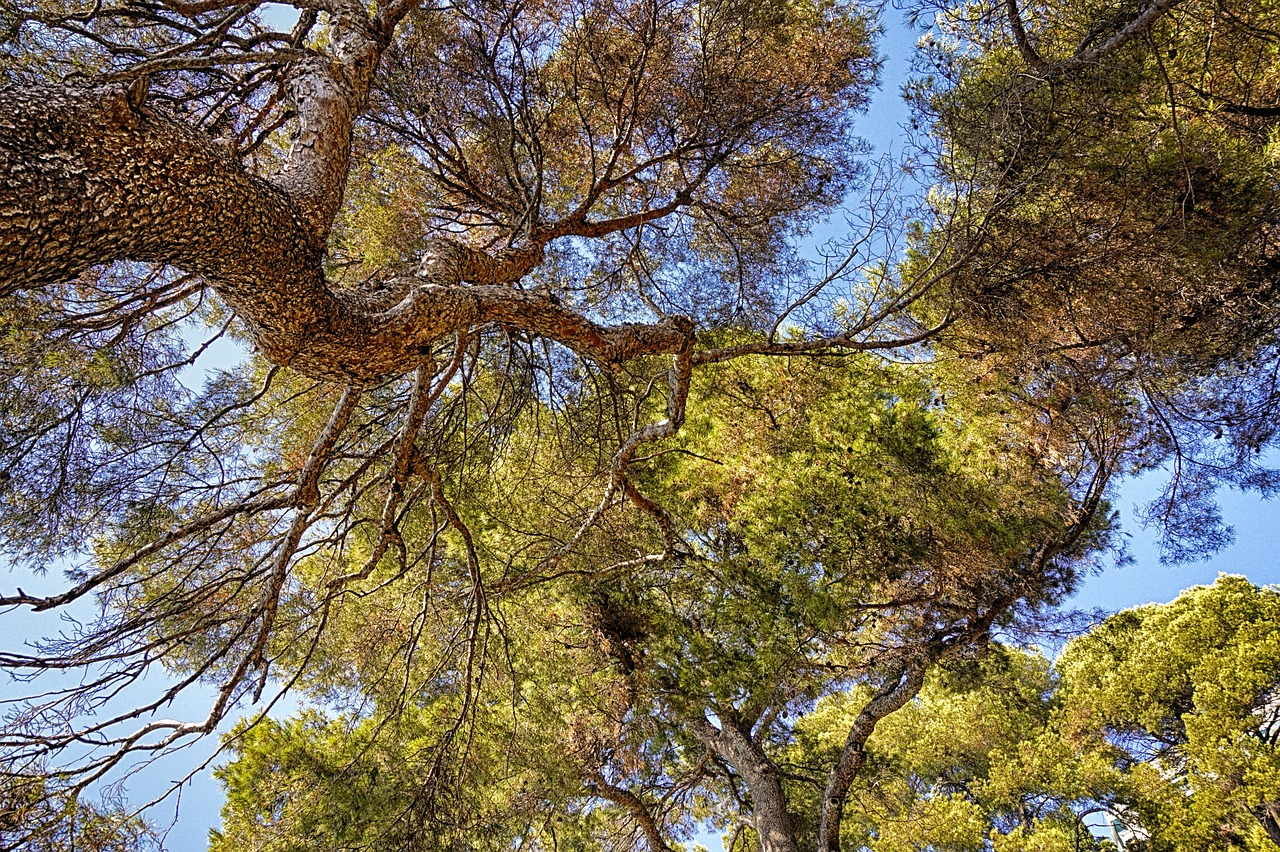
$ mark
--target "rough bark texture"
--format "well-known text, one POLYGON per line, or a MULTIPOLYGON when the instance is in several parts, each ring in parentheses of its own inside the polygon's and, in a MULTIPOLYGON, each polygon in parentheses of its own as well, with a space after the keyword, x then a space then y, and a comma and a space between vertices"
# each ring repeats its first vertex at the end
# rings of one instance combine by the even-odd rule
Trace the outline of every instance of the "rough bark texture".
POLYGON ((322 119, 315 115, 299 134, 315 149, 283 172, 279 182, 292 193, 248 173, 204 134, 130 99, 126 86, 112 85, 93 88, 55 87, 0 90, 0 262, 8 271, 2 290, 9 292, 69 279, 96 265, 119 260, 168 263, 208 279, 225 302, 244 320, 265 357, 311 376, 366 384, 414 369, 428 344, 463 327, 486 322, 506 323, 562 342, 596 361, 617 362, 639 355, 676 352, 687 342, 692 324, 676 319, 653 325, 599 326, 549 299, 503 286, 527 273, 541 258, 541 246, 494 256, 442 243, 435 265, 393 283, 394 299, 331 287, 322 272, 323 238, 340 201, 350 134, 349 117, 340 117, 323 134, 314 128, 322 119), (348 141, 336 146, 321 141, 335 134, 348 141))
POLYGON ((718 729, 704 718, 695 718, 691 720, 692 731, 714 751, 731 762, 736 772, 742 776, 750 793, 752 805, 750 821, 758 836, 761 852, 799 852, 794 820, 789 810, 780 772, 751 736, 727 721, 718 729))
POLYGON ((831 769, 819 808, 820 816, 818 848, 823 852, 839 852, 840 846, 839 837, 844 808, 852 782, 865 765, 867 760, 866 743, 880 720, 899 709, 918 694, 923 685, 926 670, 922 665, 906 669, 901 676, 884 687, 864 706, 851 726, 837 764, 831 769))
POLYGON ((284 338, 324 319, 324 308, 313 296, 324 287, 320 264, 322 246, 284 192, 247 173, 204 135, 130 100, 124 85, 82 89, 63 87, 0 90, 0 165, 5 179, 0 188, 0 261, 7 270, 3 287, 8 292, 68 279, 95 265, 119 259, 169 263, 219 282, 219 290, 229 304, 283 351, 290 345, 284 338))
POLYGON ((7 271, 0 295, 68 280, 94 266, 124 260, 170 264, 206 279, 245 325, 266 358, 314 377, 364 385, 415 370, 431 342, 475 324, 502 322, 556 340, 597 361, 617 362, 645 354, 675 353, 688 345, 693 325, 680 317, 650 325, 601 326, 549 299, 507 287, 540 263, 544 244, 559 235, 631 227, 631 221, 589 223, 582 217, 534 238, 528 246, 491 255, 443 240, 417 276, 403 276, 377 295, 333 286, 326 280, 322 263, 327 237, 341 203, 349 166, 353 125, 365 106, 382 50, 399 20, 417 3, 392 3, 374 20, 356 0, 326 0, 322 7, 332 17, 327 52, 295 62, 285 70, 285 93, 296 114, 296 131, 282 168, 268 180, 250 173, 209 136, 146 105, 146 81, 81 87, 64 85, 0 89, 0 262, 7 271))
POLYGON ((663 836, 658 822, 642 799, 624 788, 608 783, 598 771, 585 788, 592 794, 621 806, 631 815, 641 829, 652 852, 675 852, 663 836))
POLYGON ((1280 848, 1280 803, 1270 802, 1263 802, 1251 810, 1260 823, 1269 840, 1276 846, 1280 848))

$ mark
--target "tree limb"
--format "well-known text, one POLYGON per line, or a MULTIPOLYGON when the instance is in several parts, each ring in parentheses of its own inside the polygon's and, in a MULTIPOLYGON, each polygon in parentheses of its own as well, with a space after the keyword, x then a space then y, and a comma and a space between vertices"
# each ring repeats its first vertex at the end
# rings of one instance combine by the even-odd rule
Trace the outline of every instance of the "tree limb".
POLYGON ((1006 0, 1006 11, 1015 43, 1023 59, 1033 68, 1040 79, 1046 80, 1097 62, 1149 31, 1156 21, 1174 7, 1181 0, 1153 0, 1126 25, 1108 39, 1089 49, 1082 44, 1072 56, 1061 60, 1045 60, 1033 47, 1018 9, 1016 0, 1006 0))

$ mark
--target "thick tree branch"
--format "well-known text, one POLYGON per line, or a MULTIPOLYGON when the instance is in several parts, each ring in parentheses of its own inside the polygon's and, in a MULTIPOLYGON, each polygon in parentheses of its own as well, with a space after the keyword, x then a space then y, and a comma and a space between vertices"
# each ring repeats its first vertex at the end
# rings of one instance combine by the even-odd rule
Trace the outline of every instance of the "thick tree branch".
POLYGON ((888 681, 862 709, 851 726, 839 759, 828 775, 828 781, 819 806, 820 819, 818 848, 823 852, 840 852, 839 833, 844 807, 852 781, 865 765, 867 758, 865 744, 879 721, 902 707, 921 690, 927 668, 923 665, 911 665, 904 668, 888 681))
POLYGON ((412 11, 422 5, 423 0, 379 0, 373 26, 385 39, 389 39, 400 21, 412 11))
POLYGON ((1039 73, 1046 73, 1051 66, 1039 54, 1031 44, 1017 4, 1017 0, 1007 0, 1006 9, 1015 43, 1025 62, 1039 73))
POLYGON ((693 734, 715 753, 727 759, 736 771, 745 781, 752 800, 751 823, 757 834, 762 852, 798 852, 792 816, 789 812, 781 775, 760 746, 751 738, 750 734, 739 729, 730 721, 722 719, 720 727, 713 726, 704 716, 695 716, 688 720, 693 734))
MULTIPOLYGON (((439 251, 440 265, 394 282, 403 297, 390 307, 360 292, 333 288, 324 278, 314 211, 339 199, 324 189, 300 201, 247 172, 202 133, 130 101, 124 86, 89 88, 4 89, 0 99, 0 262, 8 272, 0 294, 70 279, 93 266, 121 259, 168 263, 205 277, 247 326, 265 357, 311 376, 365 385, 415 369, 429 343, 475 324, 500 323, 551 338, 594 360, 612 364, 642 355, 675 353, 685 346, 692 324, 681 317, 654 323, 602 327, 546 297, 499 285, 519 278, 541 259, 540 246, 491 255, 461 246, 439 251)), ((309 182, 302 169, 293 173, 299 185, 309 182)))
POLYGON ((1143 11, 1111 37, 1095 47, 1088 49, 1081 49, 1072 57, 1062 63, 1061 71, 1067 71, 1085 65, 1094 63, 1149 31, 1156 21, 1176 5, 1181 0, 1153 0, 1143 11))
POLYGON ((1059 60, 1045 60, 1033 47, 1015 0, 1006 0, 1006 10, 1015 43, 1022 57, 1041 79, 1049 79, 1085 66, 1093 64, 1149 31, 1157 21, 1181 0, 1153 0, 1127 24, 1108 39, 1092 47, 1082 46, 1070 57, 1059 60))
POLYGON ((674 852, 673 848, 664 840, 657 820, 643 800, 624 788, 609 783, 598 770, 592 773, 592 780, 587 783, 586 789, 591 793, 621 806, 628 811, 640 826, 644 833, 652 852, 674 852))
POLYGON ((1275 846, 1280 847, 1280 802, 1262 802, 1250 808, 1251 813, 1261 825, 1267 837, 1275 846))
POLYGON ((319 245, 286 194, 246 172, 203 134, 131 101, 123 85, 84 89, 60 87, 0 90, 0 262, 6 271, 0 294, 67 280, 95 265, 124 259, 170 263, 219 283, 219 294, 264 337, 323 320, 323 308, 311 298, 322 285, 319 245))

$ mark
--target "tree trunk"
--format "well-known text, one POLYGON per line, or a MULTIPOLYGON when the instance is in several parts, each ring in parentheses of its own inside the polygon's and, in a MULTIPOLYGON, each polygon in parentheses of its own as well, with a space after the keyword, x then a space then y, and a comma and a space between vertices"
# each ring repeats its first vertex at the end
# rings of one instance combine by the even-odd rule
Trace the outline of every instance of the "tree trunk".
POLYGON ((1275 846, 1280 847, 1280 803, 1272 802, 1260 804, 1253 809, 1253 814, 1260 822, 1267 836, 1275 846))
POLYGON ((726 721, 718 729, 704 718, 694 718, 691 722, 694 733, 716 752, 726 758, 746 782, 752 804, 750 821, 757 834, 762 852, 800 852, 795 833, 795 820, 789 811, 780 773, 747 731, 743 731, 726 721))
POLYGON ((839 759, 828 775, 828 782, 819 805, 820 822, 818 847, 821 852, 840 852, 840 830, 843 814, 843 808, 853 781, 866 763, 865 744, 880 720, 899 709, 920 692, 924 681, 925 667, 920 665, 905 669, 899 676, 884 687, 864 706, 851 726, 839 759))
MULTIPOLYGON (((338 170, 324 165, 331 157, 346 157, 345 148, 315 144, 318 164, 287 170, 279 180, 290 192, 249 173, 204 134, 141 104, 124 85, 88 88, 66 86, 0 89, 0 265, 7 271, 0 295, 65 281, 96 265, 125 260, 171 264, 204 277, 244 323, 265 358, 311 376, 364 385, 416 369, 430 343, 467 326, 489 322, 508 324, 562 342, 585 356, 607 363, 681 350, 692 332, 692 324, 679 317, 648 325, 600 326, 544 297, 506 287, 541 261, 541 245, 491 255, 441 241, 438 262, 423 276, 398 279, 391 299, 331 286, 323 272, 324 235, 341 196, 338 170)), ((350 120, 343 118, 329 132, 338 134, 350 120)))

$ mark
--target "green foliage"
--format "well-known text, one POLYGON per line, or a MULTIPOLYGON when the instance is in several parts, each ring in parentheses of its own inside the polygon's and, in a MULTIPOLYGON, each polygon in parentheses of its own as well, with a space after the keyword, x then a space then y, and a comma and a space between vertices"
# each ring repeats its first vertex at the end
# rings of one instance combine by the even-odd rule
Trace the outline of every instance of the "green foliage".
MULTIPOLYGON (((855 797, 846 849, 1063 850, 1111 848, 1090 836, 1084 818, 1108 812, 1118 824, 1124 849, 1149 852, 1264 850, 1280 845, 1273 828, 1280 754, 1275 741, 1275 685, 1280 679, 1280 596, 1275 589, 1254 587, 1242 578, 1224 575, 1212 586, 1191 588, 1172 603, 1134 608, 1112 617, 1069 644, 1052 668, 1042 656, 995 645, 985 657, 948 666, 932 674, 918 698, 879 725, 867 746, 872 756, 855 797)), ((826 698, 799 723, 788 759, 799 768, 818 767, 828 762, 865 699, 855 692, 826 698)), ((808 789, 796 784, 797 799, 808 789)))
MULTIPOLYGON (((704 748, 688 734, 689 716, 771 716, 766 737, 780 745, 796 735, 787 719, 808 710, 816 697, 876 679, 899 656, 960 630, 976 615, 1013 598, 1021 605, 1000 618, 1008 629, 1069 590, 1106 533, 1103 521, 1053 564, 1026 574, 1029 543, 1062 536, 1073 504, 1057 475, 1010 443, 988 442, 973 433, 962 400, 942 404, 924 366, 890 366, 862 356, 827 362, 804 359, 741 359, 700 372, 692 385, 686 423, 676 440, 632 464, 634 485, 662 506, 676 539, 670 559, 634 559, 662 549, 659 526, 635 509, 588 535, 582 553, 566 556, 553 577, 542 566, 550 528, 565 536, 601 494, 581 486, 601 456, 602 398, 583 394, 560 408, 527 407, 490 443, 471 443, 454 471, 488 593, 482 601, 468 581, 461 541, 443 529, 428 586, 387 583, 402 569, 382 564, 327 610, 328 626, 314 645, 282 628, 279 655, 310 654, 301 689, 354 710, 331 720, 308 715, 284 724, 265 722, 228 740, 237 758, 220 772, 230 791, 221 840, 230 850, 257 838, 263 849, 396 847, 398 842, 444 846, 451 836, 499 847, 577 837, 583 849, 627 847, 639 830, 625 807, 599 803, 604 786, 621 784, 656 804, 672 836, 689 832, 697 819, 718 822, 734 810, 732 785, 708 770, 704 748), (482 638, 466 643, 423 624, 469 624, 482 638), (582 436, 572 443, 547 440, 556 433, 582 436), (563 487, 548 488, 550 468, 563 487)), ((316 557, 299 571, 298 601, 317 596, 334 575, 361 561, 369 542, 343 556, 316 557)), ((951 825, 967 805, 958 799, 933 816, 934 825, 951 825)), ((431 535, 425 516, 404 526, 405 534, 431 535)), ((654 407, 636 382, 638 408, 654 407)))
POLYGON ((35 775, 4 772, 0 776, 0 848, 27 850, 31 852, 144 852, 160 848, 158 835, 150 826, 120 802, 92 802, 57 790, 52 781, 35 775))
MULTIPOLYGON (((654 459, 643 480, 682 525, 693 556, 684 572, 666 567, 652 585, 665 599, 676 587, 686 591, 674 606, 679 622, 655 612, 681 638, 667 649, 675 666, 701 681, 714 671, 718 700, 751 693, 806 657, 809 646, 822 650, 811 664, 868 665, 862 649, 920 634, 933 619, 947 620, 946 608, 968 613, 1015 581, 1028 544, 1062 528, 1068 500, 1057 479, 1013 448, 983 443, 963 429, 965 412, 937 404, 924 368, 886 366, 852 356, 839 364, 797 360, 741 360, 706 371, 697 378, 680 450, 654 459)), ((1061 574, 1043 577, 1039 600, 1052 599, 1074 583, 1074 570, 1064 561, 1061 574)), ((666 600, 654 609, 673 608, 666 600)))
POLYGON ((1276 487, 1276 475, 1258 461, 1258 451, 1273 435, 1279 396, 1264 364, 1276 351, 1274 298, 1277 263, 1273 233, 1280 210, 1280 182, 1272 142, 1280 61, 1275 39, 1260 28, 1273 12, 1270 2, 1251 3, 1229 12, 1217 3, 1179 3, 1141 36, 1076 67, 1069 64, 1122 29, 1130 13, 1104 4, 1021 4, 1031 45, 1046 67, 1029 69, 998 3, 946 8, 921 60, 927 75, 914 84, 921 119, 943 146, 934 201, 951 225, 932 234, 937 253, 963 266, 949 288, 935 292, 931 311, 956 310, 965 317, 944 335, 944 347, 962 357, 961 369, 979 377, 994 371, 1012 382, 1011 399, 1057 443, 1107 430, 1109 441, 1128 447, 1128 465, 1151 468, 1174 458, 1190 460, 1150 511, 1165 525, 1167 554, 1172 559, 1204 557, 1230 540, 1212 504, 1213 483, 1225 480, 1265 490, 1276 487))
MULTIPOLYGON (((220 326, 229 338, 247 327, 210 301, 224 283, 127 263, 24 290, 0 281, 0 551, 38 569, 61 556, 80 559, 66 597, 17 593, 5 605, 53 608, 92 598, 101 616, 0 659, 19 673, 80 670, 82 689, 40 694, 16 711, 1 740, 23 759, 79 751, 86 738, 120 748, 73 771, 113 770, 112 761, 204 730, 272 690, 294 691, 305 707, 293 719, 244 722, 226 739, 228 797, 215 849, 664 849, 707 823, 733 834, 738 849, 769 848, 771 834, 814 846, 833 813, 823 791, 852 765, 853 794, 826 846, 866 851, 1102 852, 1082 813, 1100 807, 1143 829, 1130 845, 1153 852, 1260 848, 1278 836, 1275 594, 1227 578, 1174 603, 1116 617, 1071 645, 1057 666, 999 645, 1033 634, 1111 543, 1111 479, 1174 459, 1182 466, 1160 517, 1185 536, 1174 555, 1202 554, 1227 540, 1205 500, 1218 483, 1280 486, 1254 457, 1276 436, 1280 45, 1273 1, 1185 0, 1129 41, 1093 53, 1143 12, 1113 3, 940 3, 908 92, 928 137, 912 169, 933 184, 921 204, 893 197, 896 179, 880 174, 864 213, 870 225, 810 269, 796 243, 866 178, 865 149, 850 131, 880 71, 872 9, 841 0, 487 0, 482 4, 302 3, 296 32, 274 32, 258 14, 260 3, 8 1, 0 12, 0 73, 15 86, 90 77, 130 85, 121 103, 131 122, 164 114, 276 206, 315 163, 287 162, 300 69, 322 68, 359 88, 364 69, 344 66, 349 44, 365 45, 369 91, 352 91, 350 138, 309 140, 296 147, 348 161, 323 163, 325 175, 348 175, 335 221, 308 222, 319 320, 368 331, 371 358, 390 345, 384 326, 427 292, 484 306, 413 349, 418 373, 345 388, 299 376, 298 341, 249 354, 195 391, 178 381, 199 354, 192 328, 220 326), (85 708, 100 708, 159 668, 178 682, 163 697, 94 727, 85 708), (192 682, 218 690, 209 725, 154 722, 152 712, 192 682), (408 276, 447 242, 511 273, 408 276), (758 813, 776 781, 782 818, 767 827, 758 813)), ((140 825, 30 787, 11 808, 141 837, 140 825)), ((183 225, 183 247, 227 242, 183 225)), ((298 283, 262 281, 267 302, 298 283)))
POLYGON ((1223 576, 1213 586, 1191 589, 1171 604, 1138 608, 1120 614, 1068 647, 1061 660, 1064 737, 1112 748, 1118 765, 1128 768, 1138 795, 1133 805, 1155 848, 1184 849, 1266 848, 1264 827, 1280 845, 1275 815, 1280 808, 1280 753, 1275 740, 1276 685, 1280 680, 1280 595, 1272 588, 1257 589, 1241 577, 1223 576))
POLYGON ((606 809, 585 809, 583 781, 598 764, 607 733, 618 724, 620 688, 610 671, 590 668, 589 641, 580 624, 566 623, 543 596, 539 609, 528 615, 512 611, 504 623, 516 636, 494 636, 471 672, 450 668, 451 660, 431 660, 431 648, 422 648, 422 666, 436 665, 435 673, 414 671, 424 682, 388 685, 409 691, 409 705, 395 706, 392 695, 331 718, 310 710, 284 723, 269 719, 242 725, 226 739, 235 758, 216 772, 228 792, 221 829, 212 836, 212 850, 395 849, 455 849, 460 842, 474 849, 504 849, 556 839, 567 848, 596 849, 618 820, 606 809))
MULTIPOLYGON (((989 849, 1012 850, 1098 848, 1065 804, 1078 796, 1088 798, 1079 787, 1074 755, 1058 741, 1041 736, 1051 716, 1055 680, 1045 659, 994 644, 983 658, 959 662, 933 673, 917 699, 880 723, 867 746, 872 758, 857 786, 847 821, 846 848, 880 850, 927 849, 972 852, 989 849)), ((864 700, 855 694, 827 698, 798 724, 794 760, 801 766, 821 766, 839 744, 864 700)))
POLYGON ((223 828, 211 834, 210 850, 399 849, 428 848, 434 829, 415 805, 416 793, 426 788, 423 798, 428 801, 432 767, 415 753, 410 721, 405 719, 395 728, 396 738, 374 738, 375 725, 349 725, 340 720, 330 723, 314 711, 283 724, 268 719, 251 728, 244 724, 231 734, 236 760, 216 773, 227 789, 223 828))

